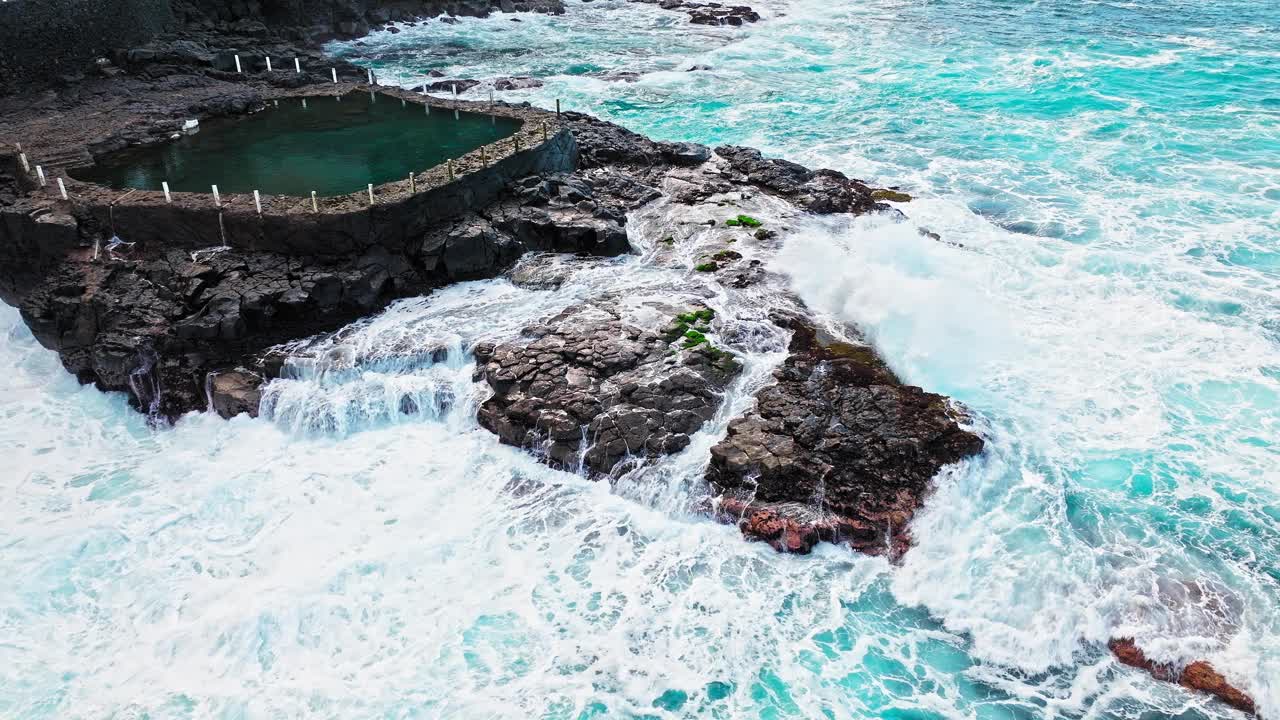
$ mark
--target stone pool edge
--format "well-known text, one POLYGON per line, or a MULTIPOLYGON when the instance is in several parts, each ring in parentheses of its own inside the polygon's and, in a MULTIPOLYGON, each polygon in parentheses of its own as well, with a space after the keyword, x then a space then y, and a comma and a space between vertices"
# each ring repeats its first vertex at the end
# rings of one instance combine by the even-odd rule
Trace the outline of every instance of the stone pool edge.
MULTIPOLYGON (((26 190, 52 202, 52 212, 92 218, 111 234, 133 243, 191 250, 223 246, 249 250, 312 255, 345 255, 362 246, 399 246, 406 238, 420 235, 424 225, 457 216, 496 199, 510 182, 529 175, 570 171, 576 166, 578 147, 555 113, 525 106, 434 98, 403 89, 356 83, 339 83, 265 95, 257 112, 273 101, 369 92, 446 112, 458 111, 516 119, 523 123, 513 135, 479 147, 451 161, 415 173, 416 191, 411 190, 408 177, 374 186, 372 205, 366 190, 318 199, 314 211, 310 197, 262 194, 260 215, 251 193, 223 193, 219 207, 211 193, 173 192, 168 203, 162 191, 120 190, 72 178, 63 170, 49 170, 43 188, 34 174, 23 171, 15 148, 0 150, 0 161, 26 190), (65 184, 69 199, 61 199, 57 178, 65 184), (184 232, 174 235, 170 229, 180 226, 184 232)), ((24 223, 9 223, 9 232, 44 234, 33 218, 24 223)), ((214 115, 202 112, 193 119, 208 120, 214 115)))

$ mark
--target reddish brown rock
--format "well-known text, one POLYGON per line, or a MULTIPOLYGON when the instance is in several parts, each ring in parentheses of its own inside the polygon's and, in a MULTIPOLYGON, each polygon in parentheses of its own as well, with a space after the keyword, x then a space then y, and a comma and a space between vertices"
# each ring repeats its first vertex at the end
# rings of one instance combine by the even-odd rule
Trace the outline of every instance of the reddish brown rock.
POLYGON ((782 552, 807 552, 819 541, 842 543, 869 554, 899 556, 910 546, 909 523, 942 466, 978 453, 984 445, 979 437, 961 428, 945 398, 901 383, 869 347, 834 341, 796 317, 778 317, 776 321, 794 328, 789 357, 774 374, 777 382, 758 392, 756 409, 730 423, 726 438, 714 447, 707 477, 717 494, 717 513, 722 519, 737 523, 748 538, 765 541, 782 552))
POLYGON ((1196 661, 1180 669, 1172 665, 1157 663, 1149 659, 1131 638, 1118 638, 1110 641, 1108 647, 1118 660, 1123 664, 1144 670, 1159 680, 1176 683, 1186 688, 1211 694, 1223 702, 1246 713, 1256 714, 1256 706, 1252 698, 1231 684, 1206 661, 1196 661))

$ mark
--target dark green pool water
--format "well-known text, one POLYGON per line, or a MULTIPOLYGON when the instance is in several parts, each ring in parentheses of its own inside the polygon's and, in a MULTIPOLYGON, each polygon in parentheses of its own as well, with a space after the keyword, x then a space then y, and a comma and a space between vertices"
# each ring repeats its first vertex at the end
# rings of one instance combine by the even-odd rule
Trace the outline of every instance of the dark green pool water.
POLYGON ((408 176, 462 155, 482 145, 513 135, 522 123, 515 119, 462 112, 456 120, 452 111, 435 108, 428 114, 423 106, 386 96, 357 92, 340 97, 307 97, 305 108, 300 99, 281 100, 258 114, 241 118, 203 121, 199 132, 168 143, 128 150, 101 159, 94 167, 73 172, 73 177, 118 188, 158 190, 166 180, 172 191, 208 192, 215 183, 222 193, 261 191, 265 194, 309 195, 312 190, 323 196, 342 195, 408 176))

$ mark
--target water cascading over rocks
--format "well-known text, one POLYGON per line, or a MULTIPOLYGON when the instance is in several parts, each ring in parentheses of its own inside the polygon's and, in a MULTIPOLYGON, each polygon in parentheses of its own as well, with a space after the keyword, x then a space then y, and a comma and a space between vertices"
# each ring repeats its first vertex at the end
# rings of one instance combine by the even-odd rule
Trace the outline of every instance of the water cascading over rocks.
MULTIPOLYGON (((35 333, 81 380, 130 392, 143 409, 165 418, 208 406, 224 416, 268 406, 270 416, 304 431, 348 431, 368 422, 441 415, 441 387, 429 370, 403 393, 367 404, 376 387, 351 387, 347 415, 308 410, 306 396, 261 387, 285 368, 272 346, 332 330, 405 298, 459 281, 496 276, 531 251, 609 257, 640 251, 667 277, 635 308, 627 290, 590 295, 526 326, 512 337, 473 346, 477 375, 493 392, 477 409, 478 421, 508 444, 528 448, 552 465, 597 476, 625 473, 693 447, 692 437, 724 421, 725 402, 747 381, 759 407, 730 423, 727 436, 714 448, 704 490, 717 516, 784 551, 806 551, 818 540, 845 542, 863 551, 900 553, 908 541, 904 527, 939 467, 981 450, 981 440, 961 430, 943 399, 900 384, 867 347, 817 341, 809 313, 764 266, 782 238, 744 213, 760 201, 784 215, 892 212, 867 185, 835 171, 810 169, 744 148, 658 142, 586 115, 565 112, 549 137, 566 163, 504 181, 498 192, 424 224, 419 218, 401 226, 373 208, 345 242, 309 249, 310 216, 302 214, 280 233, 246 243, 231 220, 229 249, 192 256, 182 241, 198 227, 173 227, 174 248, 156 234, 95 262, 90 257, 93 234, 106 231, 97 218, 19 198, 4 252, 18 259, 24 238, 53 236, 34 232, 31 217, 69 219, 38 254, 44 265, 29 265, 5 283, 5 297, 17 303, 35 333), (774 374, 743 377, 744 332, 772 323, 772 334, 793 336, 789 354, 774 374), (674 225, 657 247, 636 248, 628 234, 628 215, 663 202, 674 225), (705 300, 717 296, 730 310, 718 317, 705 300), (133 362, 141 340, 152 350, 144 363, 133 362)), ((172 80, 124 78, 134 99, 91 139, 100 152, 132 141, 129 113, 137 96, 210 112, 248 112, 274 92, 273 76, 253 71, 240 79, 210 66, 214 57, 174 55, 134 53, 126 65, 143 77, 156 76, 156 57, 199 78, 175 94, 172 80)), ((62 119, 30 118, 25 133, 41 127, 49 144, 62 132, 72 143, 87 139, 73 112, 62 119)), ((555 274, 524 268, 525 281, 555 292, 555 274)), ((325 81, 302 73, 298 83, 325 81)))

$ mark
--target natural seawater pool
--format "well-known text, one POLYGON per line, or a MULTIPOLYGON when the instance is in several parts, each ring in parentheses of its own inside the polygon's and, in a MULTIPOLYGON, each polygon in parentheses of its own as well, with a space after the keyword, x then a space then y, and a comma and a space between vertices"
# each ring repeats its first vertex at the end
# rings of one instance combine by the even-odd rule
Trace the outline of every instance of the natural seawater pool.
POLYGON ((75 178, 122 189, 159 190, 165 180, 173 191, 209 193, 215 183, 221 192, 262 192, 267 194, 335 196, 360 191, 370 183, 376 185, 404 178, 514 134, 522 123, 512 118, 464 112, 457 114, 437 108, 429 113, 423 105, 403 102, 390 96, 356 92, 338 96, 283 99, 253 116, 212 120, 201 124, 199 131, 168 143, 128 150, 101 158, 95 166, 72 172, 75 178))

